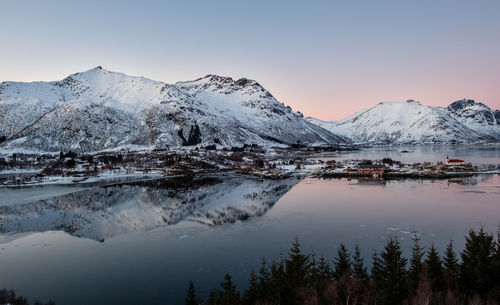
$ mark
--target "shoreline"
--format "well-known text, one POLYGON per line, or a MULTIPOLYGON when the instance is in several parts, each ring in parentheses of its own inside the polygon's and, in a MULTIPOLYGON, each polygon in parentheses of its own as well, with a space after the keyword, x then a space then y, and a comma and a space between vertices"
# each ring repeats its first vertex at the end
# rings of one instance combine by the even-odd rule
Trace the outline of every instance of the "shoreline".
POLYGON ((388 180, 407 179, 445 179, 465 177, 469 177, 478 175, 489 174, 500 174, 500 171, 480 171, 476 172, 448 172, 436 174, 424 173, 404 173, 388 172, 376 177, 372 175, 362 174, 355 172, 344 172, 322 173, 316 173, 311 176, 315 178, 347 178, 384 179, 388 180))

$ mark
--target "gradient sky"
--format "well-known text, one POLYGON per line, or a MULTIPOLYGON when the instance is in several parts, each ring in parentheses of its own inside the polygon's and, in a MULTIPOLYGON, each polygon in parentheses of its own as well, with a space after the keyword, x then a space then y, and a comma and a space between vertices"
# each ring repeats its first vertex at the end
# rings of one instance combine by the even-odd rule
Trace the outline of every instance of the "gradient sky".
POLYGON ((193 79, 209 74, 251 78, 258 81, 282 102, 305 114, 327 120, 339 119, 380 102, 414 99, 428 105, 445 106, 457 99, 472 98, 487 104, 494 109, 500 109, 500 1, 463 1, 459 0, 447 1, 332 1, 191 1, 187 0, 167 1, 17 1, 0 1, 0 81, 60 80, 70 74, 101 65, 106 69, 168 82, 193 79))

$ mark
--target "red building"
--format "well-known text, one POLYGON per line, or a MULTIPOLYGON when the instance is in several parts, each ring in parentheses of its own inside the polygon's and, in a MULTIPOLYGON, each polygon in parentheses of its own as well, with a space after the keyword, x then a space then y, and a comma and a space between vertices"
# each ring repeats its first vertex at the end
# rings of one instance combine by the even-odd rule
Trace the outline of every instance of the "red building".
POLYGON ((464 160, 456 159, 447 159, 446 162, 447 165, 458 165, 458 166, 466 164, 464 160))
POLYGON ((357 168, 357 173, 365 175, 382 175, 385 171, 386 167, 383 165, 375 164, 377 165, 369 164, 359 164, 357 168))

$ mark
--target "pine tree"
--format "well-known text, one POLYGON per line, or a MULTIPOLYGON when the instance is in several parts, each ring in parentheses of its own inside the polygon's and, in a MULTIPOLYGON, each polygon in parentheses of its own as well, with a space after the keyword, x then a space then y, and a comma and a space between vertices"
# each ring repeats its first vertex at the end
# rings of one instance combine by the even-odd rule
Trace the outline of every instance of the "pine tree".
POLYGON ((442 262, 440 257, 434 245, 431 245, 424 264, 425 265, 426 273, 428 277, 433 291, 441 291, 443 288, 443 271, 442 262))
POLYGON ((424 255, 424 248, 420 244, 420 238, 417 233, 418 232, 413 232, 413 238, 412 255, 410 261, 409 271, 408 275, 409 281, 410 286, 415 290, 418 286, 419 282, 422 271, 422 259, 424 255))
POLYGON ((333 272, 330 265, 328 261, 322 254, 317 265, 318 273, 318 284, 316 290, 316 292, 320 299, 324 298, 323 297, 323 293, 325 289, 328 284, 332 279, 332 274, 333 272))
POLYGON ((289 252, 288 258, 284 261, 286 284, 285 282, 284 286, 286 290, 283 297, 290 298, 287 302, 283 302, 283 304, 297 304, 301 301, 298 298, 298 293, 300 289, 306 287, 306 279, 309 272, 309 256, 301 252, 300 244, 297 237, 296 237, 289 252))
POLYGON ((220 283, 221 291, 220 289, 219 293, 217 297, 217 301, 218 305, 236 305, 240 304, 240 296, 236 289, 236 286, 233 284, 231 275, 228 272, 224 277, 224 281, 220 283))
POLYGON ((316 291, 317 291, 319 279, 319 270, 318 265, 316 261, 316 257, 314 253, 314 252, 310 254, 310 259, 309 272, 307 278, 307 286, 311 288, 316 291))
POLYGON ((340 279, 344 273, 352 271, 351 270, 351 260, 349 252, 345 246, 345 245, 341 243, 337 252, 337 255, 334 260, 334 274, 333 274, 335 279, 340 279))
POLYGON ((500 225, 499 225, 497 233, 496 248, 495 254, 493 258, 493 262, 492 269, 493 278, 492 280, 495 284, 496 282, 496 287, 492 289, 494 292, 491 297, 496 299, 496 302, 500 304, 500 225))
POLYGON ((185 300, 185 304, 188 305, 198 305, 202 303, 200 297, 199 299, 199 294, 194 285, 193 281, 189 281, 188 289, 187 292, 185 300))
POLYGON ((257 276, 253 270, 252 270, 248 281, 249 285, 247 289, 245 289, 245 290, 242 303, 246 305, 253 305, 257 302, 258 298, 258 281, 257 276))
POLYGON ((212 289, 209 294, 209 296, 207 304, 210 305, 218 305, 218 300, 219 290, 216 289, 212 289))
POLYGON ((268 300, 272 303, 280 304, 281 303, 285 304, 287 303, 291 304, 293 301, 293 291, 289 287, 288 279, 285 273, 284 260, 281 255, 279 263, 274 261, 273 262, 270 267, 270 285, 269 283, 270 290, 267 296, 267 300, 268 300))
POLYGON ((289 283, 289 287, 292 289, 300 288, 305 286, 305 280, 309 270, 309 256, 301 252, 300 244, 297 237, 292 244, 292 248, 290 249, 288 258, 285 261, 285 265, 286 275, 289 283))
POLYGON ((332 279, 333 273, 333 272, 329 263, 327 259, 322 255, 319 260, 318 265, 318 275, 319 279, 325 281, 329 281, 332 279))
POLYGON ((383 296, 384 304, 389 305, 401 305, 407 296, 406 283, 407 276, 405 267, 408 261, 402 255, 399 241, 395 238, 390 238, 387 242, 381 255, 382 263, 382 276, 380 280, 381 282, 379 286, 381 290, 381 295, 383 296))
POLYGON ((258 283, 257 288, 257 298, 260 300, 264 300, 267 298, 270 288, 270 275, 267 268, 267 264, 265 259, 263 256, 257 279, 258 283))
POLYGON ((457 289, 457 282, 458 278, 459 266, 458 260, 453 247, 453 242, 452 239, 446 248, 443 263, 444 268, 443 269, 446 288, 453 291, 457 289))
POLYGON ((382 261, 379 255, 375 250, 372 255, 372 256, 371 277, 377 287, 381 284, 383 276, 383 274, 382 276, 383 270, 382 261))
POLYGON ((353 268, 354 276, 362 280, 363 281, 367 281, 368 277, 367 270, 364 266, 364 260, 362 256, 361 258, 361 253, 358 242, 357 244, 356 242, 355 249, 355 250, 353 258, 353 268))
POLYGON ((482 228, 477 232, 471 229, 468 236, 466 236, 466 242, 464 250, 461 253, 462 262, 460 270, 460 284, 461 290, 465 292, 469 295, 476 293, 483 296, 495 286, 493 275, 491 273, 492 271, 493 259, 496 250, 493 235, 485 232, 483 228, 482 228))

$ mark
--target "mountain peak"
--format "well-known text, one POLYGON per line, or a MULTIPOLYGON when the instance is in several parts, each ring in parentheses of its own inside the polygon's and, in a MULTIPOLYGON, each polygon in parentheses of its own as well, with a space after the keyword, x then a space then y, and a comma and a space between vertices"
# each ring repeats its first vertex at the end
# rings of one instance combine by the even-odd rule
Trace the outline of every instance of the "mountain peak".
POLYGON ((249 86, 257 85, 260 86, 260 84, 256 81, 245 77, 237 79, 233 79, 232 77, 222 76, 214 74, 209 74, 205 76, 197 79, 192 82, 195 82, 206 81, 218 83, 229 83, 237 85, 242 87, 249 86))
POLYGON ((476 103, 475 100, 471 99, 468 99, 464 98, 464 99, 456 101, 450 104, 447 108, 451 111, 456 111, 463 110, 463 109, 478 105, 478 106, 487 107, 487 106, 481 103, 476 103))
POLYGON ((364 144, 412 144, 458 142, 500 141, 500 112, 494 112, 487 106, 470 99, 464 99, 453 103, 447 108, 423 105, 413 100, 408 100, 404 102, 383 102, 374 107, 362 111, 342 120, 331 122, 323 122, 315 120, 309 121, 334 133, 350 137, 355 143, 364 144))
POLYGON ((72 78, 80 76, 89 76, 105 74, 111 72, 106 70, 101 66, 100 65, 85 71, 73 73, 66 78, 72 78))
POLYGON ((267 146, 301 143, 308 144, 345 144, 351 141, 313 125, 278 101, 255 81, 245 78, 236 79, 210 74, 197 80, 171 84, 105 70, 101 65, 89 70, 71 75, 60 81, 36 83, 21 83, 6 89, 0 88, 0 113, 9 113, 0 117, 0 137, 4 136, 10 140, 2 143, 0 147, 25 148, 47 151, 71 150, 76 151, 95 151, 120 147, 164 148, 186 145, 186 136, 196 130, 202 145, 240 146, 249 143, 267 146))
POLYGON ((260 93, 264 93, 268 98, 273 96, 267 91, 256 81, 251 79, 245 78, 234 79, 230 77, 216 75, 214 74, 209 74, 205 76, 191 81, 182 81, 175 84, 178 85, 187 90, 205 90, 210 88, 211 90, 216 91, 223 92, 227 94, 233 93, 239 91, 243 92, 243 91, 247 94, 260 93))
MULTIPOLYGON (((82 73, 91 73, 106 72, 110 72, 105 69, 100 65, 98 66, 97 66, 86 71, 82 72, 79 72, 82 73)), ((79 74, 79 73, 75 73, 78 74, 79 74)))
POLYGON ((422 105, 421 104, 421 103, 412 99, 409 99, 405 101, 387 101, 379 102, 378 106, 379 105, 403 105, 407 103, 414 104, 422 105))

